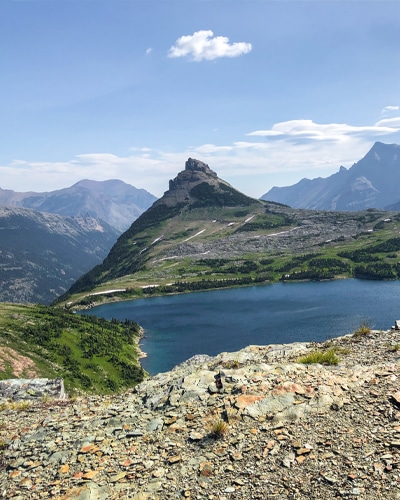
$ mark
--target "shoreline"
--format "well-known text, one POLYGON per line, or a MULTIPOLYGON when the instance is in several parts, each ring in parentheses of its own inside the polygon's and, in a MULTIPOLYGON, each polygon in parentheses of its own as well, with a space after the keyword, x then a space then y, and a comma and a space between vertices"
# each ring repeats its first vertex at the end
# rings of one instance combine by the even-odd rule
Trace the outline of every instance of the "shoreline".
POLYGON ((144 335, 145 331, 143 327, 139 325, 139 335, 136 341, 137 355, 137 359, 141 367, 140 360, 141 359, 145 358, 147 357, 147 353, 142 350, 140 344, 141 339, 145 336, 144 335))

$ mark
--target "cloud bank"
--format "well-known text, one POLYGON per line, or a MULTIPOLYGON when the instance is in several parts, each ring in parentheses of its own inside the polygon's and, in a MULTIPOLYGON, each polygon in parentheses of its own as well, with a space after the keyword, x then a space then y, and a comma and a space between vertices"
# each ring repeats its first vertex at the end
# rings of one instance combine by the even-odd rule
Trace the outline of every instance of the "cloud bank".
POLYGON ((215 36, 212 30, 201 30, 189 35, 181 36, 169 50, 168 57, 173 58, 187 57, 194 61, 213 60, 224 57, 229 57, 231 58, 246 54, 252 50, 252 44, 244 42, 229 43, 228 37, 219 36, 215 36))
POLYGON ((333 141, 339 143, 344 141, 348 141, 350 137, 376 137, 391 134, 400 130, 400 117, 395 118, 383 119, 372 126, 353 126, 345 124, 334 123, 330 124, 320 124, 316 123, 311 120, 294 120, 277 123, 271 129, 253 131, 247 134, 249 136, 255 136, 264 137, 267 139, 274 139, 278 138, 292 142, 297 142, 298 140, 313 141, 333 141))
POLYGON ((337 171, 341 165, 348 167, 363 157, 377 140, 400 143, 400 117, 382 119, 373 125, 357 126, 337 123, 319 124, 307 119, 279 122, 269 128, 248 132, 245 137, 227 144, 206 143, 184 148, 179 151, 169 152, 143 147, 132 147, 129 155, 123 156, 107 153, 80 154, 65 162, 34 162, 27 160, 15 160, 7 165, 0 165, 1 187, 18 191, 47 191, 68 187, 82 179, 103 180, 118 178, 138 188, 143 188, 157 196, 161 196, 168 188, 168 181, 176 176, 189 156, 204 161, 224 179, 238 189, 251 196, 260 197, 274 185, 283 186, 290 185, 304 178, 326 177, 337 171))

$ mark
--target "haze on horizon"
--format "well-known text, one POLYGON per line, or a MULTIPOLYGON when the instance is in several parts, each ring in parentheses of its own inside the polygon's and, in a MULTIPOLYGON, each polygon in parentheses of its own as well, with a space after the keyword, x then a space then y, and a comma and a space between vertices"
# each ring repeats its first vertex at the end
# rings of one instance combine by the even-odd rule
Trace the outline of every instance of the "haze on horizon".
POLYGON ((387 1, 325 0, 207 0, 96 1, 46 0, 19 1, 3 0, 0 6, 2 29, 0 33, 2 80, 0 128, 2 146, 0 152, 0 188, 18 191, 50 191, 67 187, 82 179, 119 179, 160 197, 168 188, 168 180, 176 176, 189 156, 205 162, 221 177, 246 194, 258 198, 272 187, 290 185, 303 178, 328 177, 342 166, 349 167, 364 156, 375 142, 400 143, 400 67, 398 63, 400 48, 400 2, 387 1))

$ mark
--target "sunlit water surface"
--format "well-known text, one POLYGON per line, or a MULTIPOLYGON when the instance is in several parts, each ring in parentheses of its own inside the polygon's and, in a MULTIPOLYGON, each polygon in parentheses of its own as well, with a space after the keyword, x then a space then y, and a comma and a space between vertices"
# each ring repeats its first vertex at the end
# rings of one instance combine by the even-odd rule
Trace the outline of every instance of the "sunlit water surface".
POLYGON ((287 343, 297 341, 318 341, 350 333, 366 320, 373 329, 389 329, 396 319, 400 319, 400 281, 385 282, 350 279, 327 282, 313 282, 278 284, 149 298, 103 305, 94 308, 89 312, 103 318, 133 319, 145 329, 145 336, 141 342, 141 348, 148 356, 141 360, 143 367, 152 374, 167 371, 177 364, 196 354, 215 355, 224 351, 235 351, 251 344, 287 343))

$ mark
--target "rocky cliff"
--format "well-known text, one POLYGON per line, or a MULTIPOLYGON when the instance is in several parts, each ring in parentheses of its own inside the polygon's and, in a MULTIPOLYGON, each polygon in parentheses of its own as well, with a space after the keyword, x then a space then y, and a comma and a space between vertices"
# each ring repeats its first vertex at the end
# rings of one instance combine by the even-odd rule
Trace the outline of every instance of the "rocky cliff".
POLYGON ((225 204, 229 206, 233 206, 240 203, 251 204, 257 201, 243 194, 236 190, 225 181, 218 178, 218 175, 205 163, 195 159, 189 158, 185 164, 185 169, 179 173, 175 178, 169 181, 169 189, 164 194, 162 198, 155 203, 156 206, 163 205, 168 207, 185 206, 190 206, 202 204, 209 206, 217 205, 222 206, 225 204))
POLYGON ((3 403, 0 428, 1 450, 0 481, 4 498, 25 499, 177 499, 184 498, 217 500, 240 499, 331 499, 335 498, 390 499, 400 498, 400 399, 399 386, 400 358, 399 354, 400 332, 392 330, 384 332, 361 332, 320 344, 306 344, 251 346, 236 353, 223 353, 216 357, 196 356, 169 372, 160 374, 143 382, 132 392, 111 397, 95 397, 65 401, 42 401, 38 403, 3 403), (325 351, 333 350, 340 359, 337 366, 298 363, 298 356, 314 350, 325 351))

